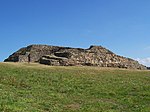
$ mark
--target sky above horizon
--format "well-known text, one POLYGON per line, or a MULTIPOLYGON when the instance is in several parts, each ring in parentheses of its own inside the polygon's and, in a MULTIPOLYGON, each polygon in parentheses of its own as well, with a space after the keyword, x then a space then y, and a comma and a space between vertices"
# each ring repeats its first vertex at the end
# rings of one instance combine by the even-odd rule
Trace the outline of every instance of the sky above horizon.
POLYGON ((76 47, 87 48, 91 45, 100 45, 105 47, 117 54, 123 56, 135 59, 141 63, 145 65, 150 66, 150 7, 150 0, 93 0, 0 0, 0 48, 0 61, 2 61, 6 58, 11 54, 21 48, 27 46, 31 44, 44 44, 62 46, 76 47))

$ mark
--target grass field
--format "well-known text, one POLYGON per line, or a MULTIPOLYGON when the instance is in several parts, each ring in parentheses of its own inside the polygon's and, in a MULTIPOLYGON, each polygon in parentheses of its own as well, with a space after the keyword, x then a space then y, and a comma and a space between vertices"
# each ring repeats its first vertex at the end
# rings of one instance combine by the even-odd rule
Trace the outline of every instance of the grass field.
POLYGON ((0 112, 150 112, 150 71, 125 70, 123 69, 99 68, 97 67, 53 67, 36 64, 0 63, 0 112))

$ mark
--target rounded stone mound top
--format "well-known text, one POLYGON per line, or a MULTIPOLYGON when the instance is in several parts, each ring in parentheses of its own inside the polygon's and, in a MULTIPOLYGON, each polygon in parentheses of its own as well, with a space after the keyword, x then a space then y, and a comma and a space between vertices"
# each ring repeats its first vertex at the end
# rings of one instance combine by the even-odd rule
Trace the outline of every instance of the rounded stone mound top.
POLYGON ((115 54, 113 52, 109 50, 104 47, 95 45, 91 45, 88 50, 94 51, 97 52, 101 52, 106 53, 115 54))
POLYGON ((89 49, 96 48, 104 48, 102 46, 92 45, 91 45, 89 49))
POLYGON ((102 49, 109 50, 105 48, 104 47, 95 45, 94 45, 92 45, 88 48, 91 49, 102 49))

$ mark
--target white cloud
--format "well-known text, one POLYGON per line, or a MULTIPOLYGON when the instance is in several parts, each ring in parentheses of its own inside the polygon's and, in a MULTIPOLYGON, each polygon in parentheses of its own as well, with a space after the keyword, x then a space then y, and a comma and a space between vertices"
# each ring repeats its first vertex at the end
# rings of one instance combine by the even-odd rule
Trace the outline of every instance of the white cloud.
POLYGON ((141 58, 136 59, 138 62, 149 67, 150 67, 150 57, 146 58, 141 59, 141 58))
POLYGON ((150 46, 148 46, 143 49, 145 50, 150 50, 150 46))

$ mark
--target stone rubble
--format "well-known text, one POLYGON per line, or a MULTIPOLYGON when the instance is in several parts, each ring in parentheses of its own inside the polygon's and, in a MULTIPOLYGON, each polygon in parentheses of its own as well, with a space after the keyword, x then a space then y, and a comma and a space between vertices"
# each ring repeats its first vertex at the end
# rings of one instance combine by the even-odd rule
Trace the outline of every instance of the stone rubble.
POLYGON ((101 46, 90 46, 90 48, 86 49, 79 48, 61 47, 57 46, 39 45, 31 45, 24 48, 22 48, 8 57, 8 58, 3 61, 8 62, 28 62, 29 59, 29 57, 31 62, 35 62, 48 65, 55 66, 90 66, 109 67, 121 68, 132 69, 143 69, 141 70, 147 69, 146 66, 139 64, 138 61, 136 61, 132 59, 119 56, 115 54, 109 50, 101 46))

